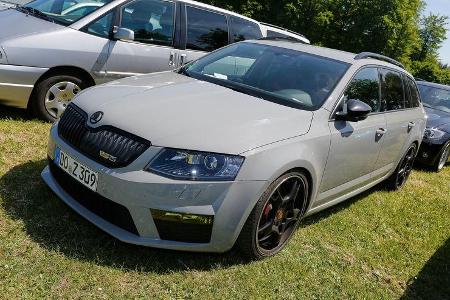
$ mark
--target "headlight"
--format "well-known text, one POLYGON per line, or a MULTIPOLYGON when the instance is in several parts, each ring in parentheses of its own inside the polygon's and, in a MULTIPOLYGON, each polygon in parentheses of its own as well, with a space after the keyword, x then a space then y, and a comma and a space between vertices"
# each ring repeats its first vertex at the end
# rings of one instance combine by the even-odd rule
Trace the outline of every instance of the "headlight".
POLYGON ((432 128, 426 128, 424 135, 425 138, 428 139, 438 139, 442 138, 445 134, 445 132, 438 129, 432 128))
POLYGON ((151 161, 146 170, 163 176, 179 180, 217 181, 233 181, 236 177, 242 165, 244 158, 240 156, 228 155, 195 151, 181 150, 165 148, 151 161))

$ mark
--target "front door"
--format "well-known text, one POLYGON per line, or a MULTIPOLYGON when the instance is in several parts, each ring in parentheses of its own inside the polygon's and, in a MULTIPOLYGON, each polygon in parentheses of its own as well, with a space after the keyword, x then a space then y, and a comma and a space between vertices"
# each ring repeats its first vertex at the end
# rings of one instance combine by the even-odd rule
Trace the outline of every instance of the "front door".
POLYGON ((381 103, 379 95, 379 77, 377 68, 366 68, 359 71, 349 85, 344 95, 343 104, 340 106, 345 110, 345 102, 351 99, 357 99, 366 103, 372 107, 372 112, 365 121, 353 122, 334 120, 329 122, 331 138, 330 152, 320 189, 321 193, 329 196, 319 197, 318 204, 325 202, 329 199, 346 193, 359 185, 361 186, 370 181, 371 174, 375 169, 376 163, 383 144, 386 127, 386 122, 384 114, 380 113, 381 109, 381 103))
POLYGON ((108 79, 112 79, 142 74, 171 70, 177 68, 177 59, 178 51, 174 48, 175 40, 175 19, 176 5, 173 1, 153 0, 136 0, 121 7, 118 20, 117 27, 128 29, 134 31, 134 41, 129 41, 115 40, 110 42, 110 52, 108 60, 106 64, 106 75, 108 79))

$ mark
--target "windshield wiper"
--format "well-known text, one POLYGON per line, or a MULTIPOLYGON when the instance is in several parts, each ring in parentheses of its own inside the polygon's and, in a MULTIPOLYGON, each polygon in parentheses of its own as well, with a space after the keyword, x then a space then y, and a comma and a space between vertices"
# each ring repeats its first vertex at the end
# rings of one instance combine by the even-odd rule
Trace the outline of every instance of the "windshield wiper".
POLYGON ((54 23, 55 21, 46 14, 42 12, 41 11, 31 7, 23 6, 18 5, 17 7, 16 5, 16 9, 28 15, 32 15, 37 17, 54 23))

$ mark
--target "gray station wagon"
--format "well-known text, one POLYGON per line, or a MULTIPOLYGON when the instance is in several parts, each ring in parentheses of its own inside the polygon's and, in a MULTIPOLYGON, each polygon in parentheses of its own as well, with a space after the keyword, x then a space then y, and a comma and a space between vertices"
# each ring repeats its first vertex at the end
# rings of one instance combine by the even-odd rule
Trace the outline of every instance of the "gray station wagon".
POLYGON ((249 39, 256 39, 266 36, 268 30, 256 21, 234 13, 211 6, 188 0, 179 1, 151 0, 93 0, 87 1, 65 0, 35 0, 23 6, 15 5, 0 11, 0 103, 23 108, 30 108, 38 117, 51 121, 57 119, 62 113, 67 105, 79 91, 93 85, 129 76, 175 69, 185 63, 196 59, 208 52, 238 41, 249 39))
POLYGON ((41 174, 49 187, 69 206, 103 230, 123 241, 140 245, 179 250, 224 252, 236 245, 249 256, 258 259, 276 254, 288 243, 301 219, 356 195, 383 181, 392 189, 399 189, 407 180, 425 129, 425 116, 414 78, 398 63, 388 58, 369 53, 354 54, 292 42, 266 41, 244 41, 223 48, 186 65, 176 72, 163 72, 126 78, 81 91, 51 130, 48 149, 49 165, 41 174))

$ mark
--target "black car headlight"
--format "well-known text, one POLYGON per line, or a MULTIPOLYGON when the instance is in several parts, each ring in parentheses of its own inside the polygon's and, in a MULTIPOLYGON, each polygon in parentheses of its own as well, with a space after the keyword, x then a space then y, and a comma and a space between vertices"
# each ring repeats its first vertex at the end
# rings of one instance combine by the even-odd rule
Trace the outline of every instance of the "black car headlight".
POLYGON ((426 128, 424 135, 424 138, 427 139, 434 139, 436 140, 442 138, 445 134, 445 132, 435 128, 426 128))
POLYGON ((244 158, 240 156, 194 151, 163 148, 158 154, 150 163, 146 168, 147 171, 163 176, 179 180, 217 181, 233 181, 236 177, 243 163, 244 158))

